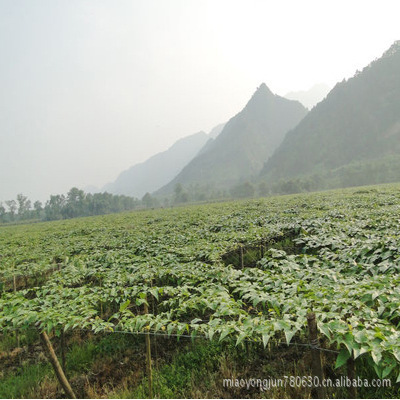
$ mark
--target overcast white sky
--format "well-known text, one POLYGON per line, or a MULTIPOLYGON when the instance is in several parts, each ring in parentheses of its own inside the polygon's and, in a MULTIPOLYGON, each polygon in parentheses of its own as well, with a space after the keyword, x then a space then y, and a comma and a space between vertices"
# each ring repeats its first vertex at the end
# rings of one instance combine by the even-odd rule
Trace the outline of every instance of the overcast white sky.
POLYGON ((208 131, 240 111, 261 82, 265 82, 273 92, 283 95, 290 91, 307 89, 316 83, 323 82, 332 86, 381 55, 395 40, 400 39, 400 2, 396 0, 365 1, 213 0, 0 0, 0 201, 15 198, 18 192, 31 198, 45 200, 50 194, 65 193, 73 186, 84 187, 90 184, 100 186, 115 179, 121 171, 172 145, 177 139, 202 130, 208 131))

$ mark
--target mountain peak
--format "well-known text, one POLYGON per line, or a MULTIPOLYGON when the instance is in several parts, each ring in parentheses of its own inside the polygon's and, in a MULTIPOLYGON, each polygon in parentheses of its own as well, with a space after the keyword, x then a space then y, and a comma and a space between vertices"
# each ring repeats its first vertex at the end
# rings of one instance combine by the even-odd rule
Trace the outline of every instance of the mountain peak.
POLYGON ((395 54, 400 51, 400 40, 396 40, 392 45, 383 55, 383 57, 389 57, 395 54))
POLYGON ((269 89, 265 83, 261 83, 261 84, 257 89, 255 93, 255 94, 259 93, 260 94, 264 94, 273 95, 272 91, 269 89))
POLYGON ((306 114, 307 110, 299 103, 285 99, 273 94, 264 83, 259 86, 245 108, 229 120, 215 140, 206 145, 196 157, 167 185, 159 190, 158 194, 172 193, 176 184, 180 183, 193 191, 194 195, 202 190, 213 196, 221 191, 230 189, 232 185, 252 178, 260 172, 265 162, 282 141, 286 133, 295 127, 306 114))
POLYGON ((252 96, 248 102, 246 106, 246 109, 253 109, 255 106, 257 109, 264 106, 266 102, 270 103, 275 97, 275 96, 265 83, 262 83, 257 89, 252 96))

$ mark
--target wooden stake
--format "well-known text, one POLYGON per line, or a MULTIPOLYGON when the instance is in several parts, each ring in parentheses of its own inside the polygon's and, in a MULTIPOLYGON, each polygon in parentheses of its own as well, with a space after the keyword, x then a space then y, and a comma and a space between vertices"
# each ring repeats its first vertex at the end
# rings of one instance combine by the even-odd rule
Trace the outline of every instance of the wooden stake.
POLYGON ((65 392, 69 398, 76 399, 75 393, 73 391, 65 375, 63 370, 60 365, 57 357, 55 353, 52 345, 48 337, 47 333, 44 331, 40 333, 41 341, 46 353, 47 353, 49 360, 51 363, 56 375, 59 382, 63 388, 65 392))
POLYGON ((62 368, 65 372, 66 367, 66 363, 65 348, 65 341, 64 332, 62 329, 61 334, 61 354, 62 368))
MULTIPOLYGON (((153 388, 152 375, 151 354, 151 347, 150 334, 149 332, 145 335, 146 351, 146 358, 147 370, 148 380, 149 398, 153 398, 153 388)), ((145 314, 148 314, 148 307, 147 303, 144 303, 144 310, 145 314)))
POLYGON ((318 387, 312 389, 312 393, 313 397, 322 398, 326 398, 326 394, 325 389, 322 384, 324 378, 322 364, 321 353, 319 349, 318 333, 315 313, 309 313, 307 317, 307 321, 309 330, 309 340, 311 345, 312 361, 312 373, 314 377, 318 377, 319 385, 318 387))
MULTIPOLYGON (((17 291, 16 281, 16 277, 17 276, 13 275, 13 290, 15 294, 17 291)), ((20 348, 20 343, 19 332, 20 331, 16 330, 16 337, 17 347, 20 348)), ((19 355, 19 360, 21 361, 20 357, 19 355)))
POLYGON ((351 385, 348 389, 349 398, 353 399, 358 398, 357 387, 358 386, 353 386, 353 383, 356 378, 355 369, 355 361, 352 356, 348 359, 347 364, 347 373, 348 377, 351 381, 351 385))

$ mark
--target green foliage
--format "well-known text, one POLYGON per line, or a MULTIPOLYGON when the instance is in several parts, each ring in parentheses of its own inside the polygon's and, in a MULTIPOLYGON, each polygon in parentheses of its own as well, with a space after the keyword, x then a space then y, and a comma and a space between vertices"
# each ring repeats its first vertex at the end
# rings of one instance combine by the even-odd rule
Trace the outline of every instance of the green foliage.
MULTIPOLYGON (((341 353, 336 366, 340 368, 348 354, 357 360, 368 359, 376 375, 397 377, 400 373, 399 314, 400 296, 398 290, 400 275, 399 231, 400 205, 398 186, 383 186, 378 188, 319 193, 173 209, 145 211, 87 219, 61 221, 45 224, 1 227, 0 246, 3 250, 0 277, 4 288, 0 296, 0 326, 5 335, 17 327, 21 333, 34 327, 57 333, 78 329, 108 333, 120 331, 195 337, 200 336, 214 342, 242 345, 251 341, 265 346, 272 342, 292 343, 297 340, 304 341, 307 333, 306 316, 310 309, 316 312, 319 330, 326 339, 325 345, 341 353), (257 263, 244 256, 244 268, 226 262, 226 255, 238 251, 240 246, 251 249, 247 257, 255 258, 260 245, 267 243, 257 263), (17 281, 17 293, 13 292, 13 276, 17 281), (144 314, 144 303, 148 304, 149 314, 144 314)), ((96 350, 88 348, 81 357, 72 349, 73 364, 85 369, 96 350)))

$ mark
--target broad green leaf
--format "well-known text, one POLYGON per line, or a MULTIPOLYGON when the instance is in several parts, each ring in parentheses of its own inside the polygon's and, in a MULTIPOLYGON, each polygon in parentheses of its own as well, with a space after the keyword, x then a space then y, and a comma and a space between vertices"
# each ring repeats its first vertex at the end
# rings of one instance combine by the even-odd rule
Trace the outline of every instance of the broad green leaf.
POLYGON ((242 332, 238 337, 235 345, 238 346, 242 341, 243 343, 243 341, 247 335, 246 332, 242 332))
POLYGON ((229 327, 225 327, 227 328, 223 328, 221 332, 220 339, 219 337, 219 342, 220 342, 227 336, 228 336, 231 330, 229 327))
POLYGON ((337 357, 335 365, 335 369, 339 368, 345 364, 350 357, 350 353, 348 352, 347 348, 343 348, 339 353, 337 357))
POLYGON ((208 336, 210 341, 212 340, 215 333, 215 332, 214 328, 209 328, 208 332, 208 336))
POLYGON ((120 305, 120 307, 119 311, 122 312, 130 305, 130 301, 128 298, 128 300, 120 305))
POLYGON ((331 339, 331 334, 328 326, 325 324, 321 322, 319 324, 318 322, 318 327, 319 331, 325 335, 328 339, 331 339))
POLYGON ((392 371, 394 369, 395 365, 391 364, 393 365, 389 365, 384 368, 382 374, 382 379, 386 378, 392 371))
POLYGON ((264 347, 265 349, 269 341, 270 337, 271 336, 267 334, 263 334, 262 337, 264 347))
POLYGON ((376 363, 374 364, 379 364, 382 358, 382 350, 376 346, 371 350, 371 354, 373 361, 376 363))
POLYGON ((296 330, 291 330, 287 329, 284 331, 287 344, 288 345, 289 345, 291 340, 295 334, 296 332, 296 330))

